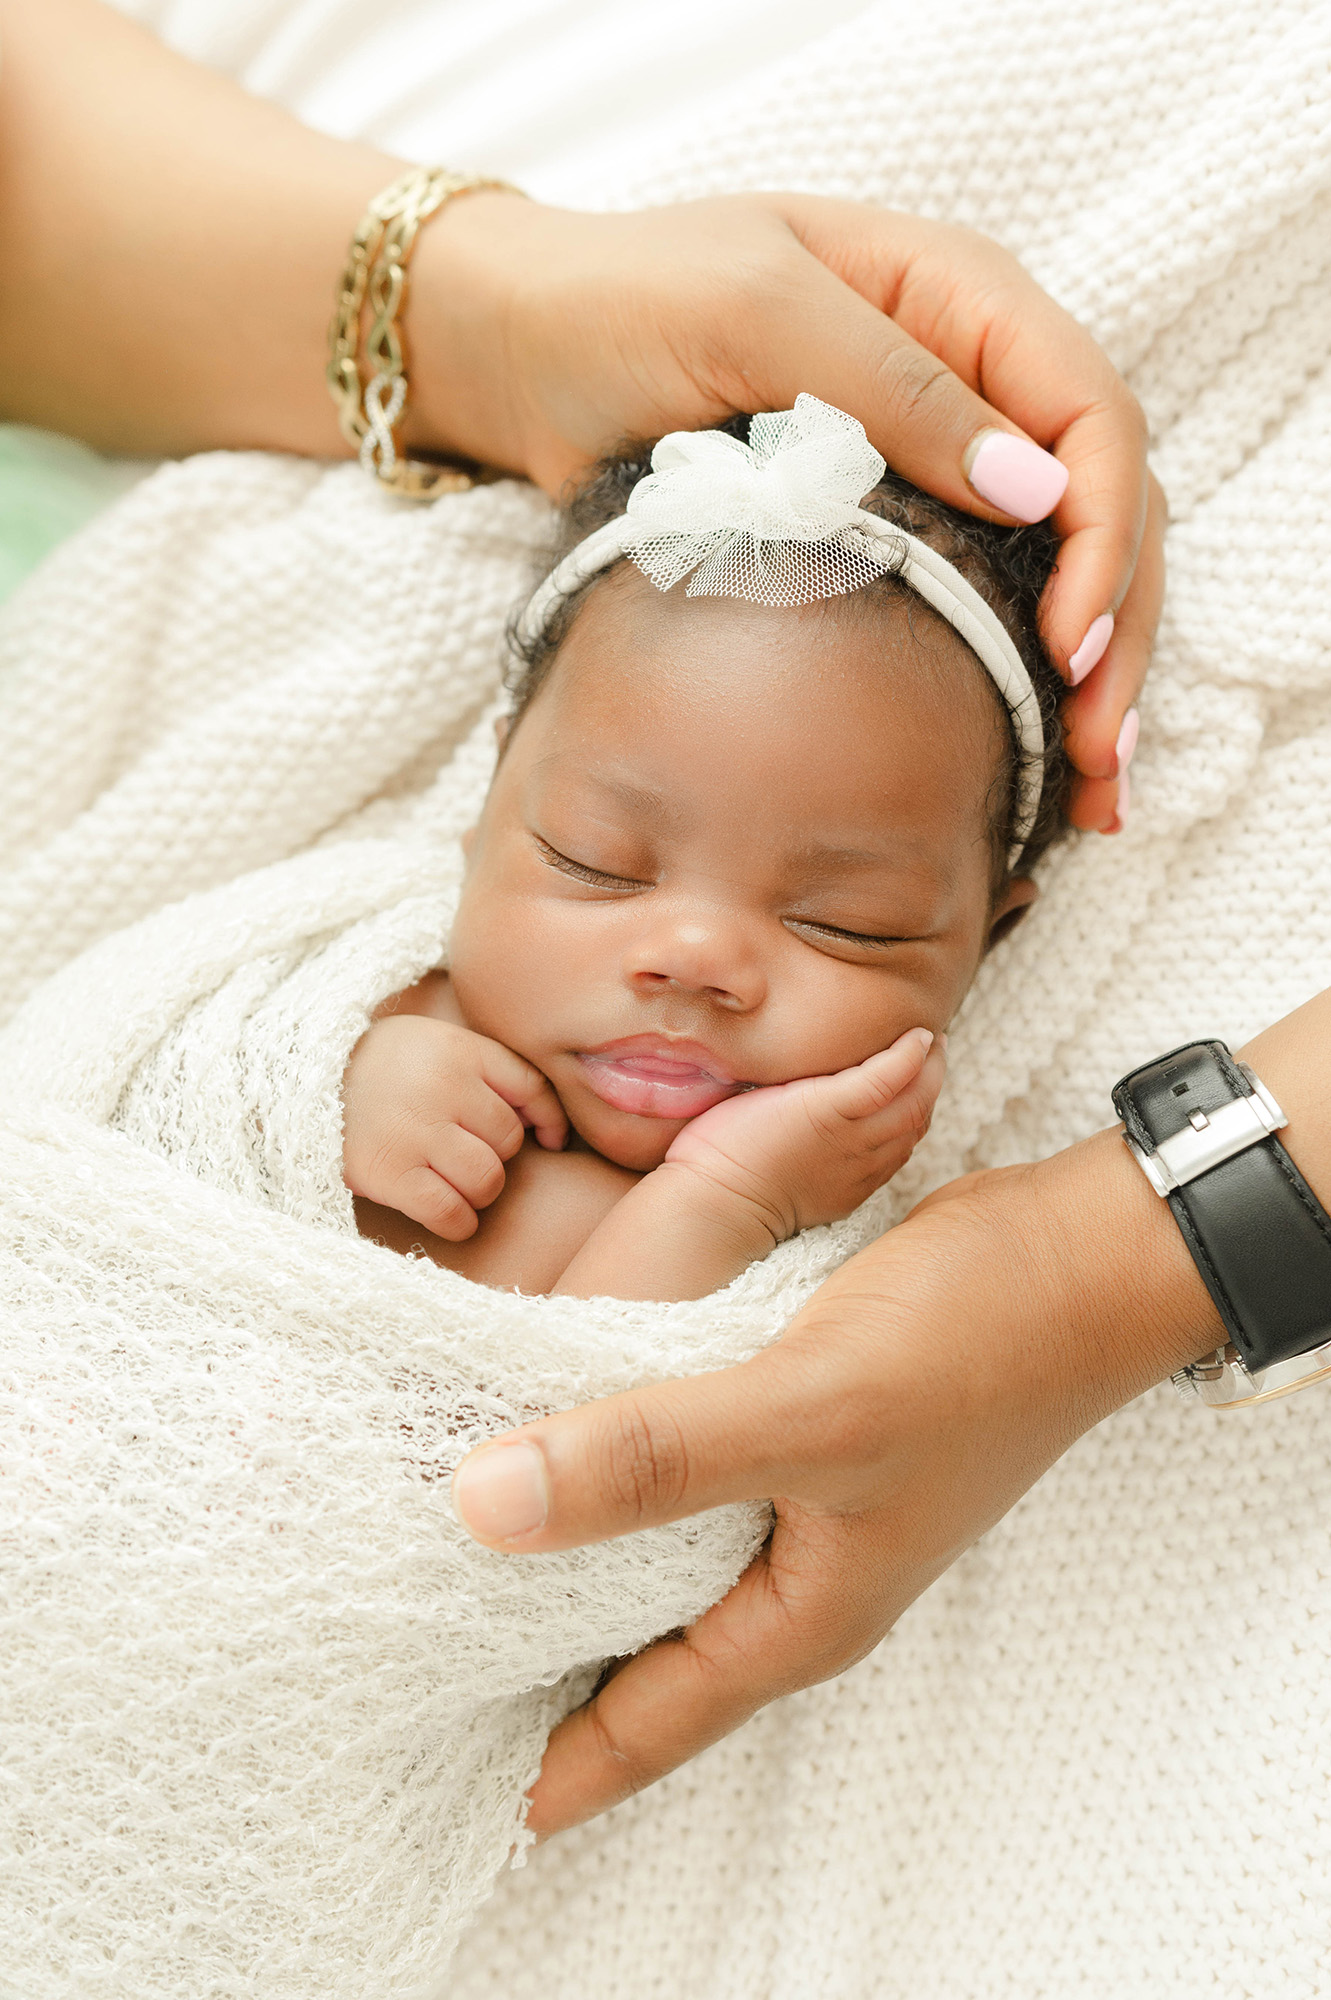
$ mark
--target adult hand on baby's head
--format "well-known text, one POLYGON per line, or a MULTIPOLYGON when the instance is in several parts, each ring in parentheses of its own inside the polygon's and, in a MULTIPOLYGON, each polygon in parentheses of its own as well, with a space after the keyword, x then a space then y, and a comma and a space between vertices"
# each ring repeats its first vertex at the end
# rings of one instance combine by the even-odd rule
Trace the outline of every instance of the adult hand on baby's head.
POLYGON ((976 232, 854 203, 785 194, 750 194, 627 214, 576 214, 490 192, 453 203, 422 233, 413 270, 417 436, 525 472, 552 491, 619 439, 711 424, 739 410, 783 409, 805 390, 857 416, 893 468, 952 504, 995 520, 1052 518, 1063 548, 1044 599, 1042 627, 1051 655, 1072 686, 1068 743, 1077 774, 1070 814, 1078 826, 1111 831, 1119 822, 1123 723, 1144 679, 1163 589, 1164 498, 1147 472, 1145 423, 1138 405, 1091 337, 999 246, 976 232))
MULTIPOLYGON (((407 440, 524 472, 551 490, 620 440, 709 424, 736 411, 785 409, 805 390, 855 414, 893 467, 945 500, 996 519, 1053 517, 1064 548, 1043 609, 1049 651, 1072 682, 1110 644, 1070 705, 1076 824, 1106 828, 1116 823, 1123 719, 1142 681, 1161 594, 1163 503, 1147 476, 1142 412, 1097 346, 1000 247, 974 232, 861 204, 782 193, 748 194, 631 213, 583 215, 488 191, 450 202, 422 230, 413 254, 406 329, 411 355, 407 440)), ((330 292, 358 214, 405 164, 371 148, 318 134, 167 50, 114 10, 79 0, 5 6, 7 284, 0 321, 6 413, 136 454, 253 446, 326 455, 340 446, 323 375, 330 292), (136 219, 104 256, 105 216, 136 219), (177 171, 186 133, 191 171, 177 171), (148 345, 162 365, 136 365, 148 345)))
POLYGON ((886 1050, 845 1071, 750 1091, 726 1100, 691 1121, 671 1143, 664 1164, 684 1169, 751 1206, 779 1242, 807 1227, 844 1218, 901 1169, 928 1128, 945 1072, 942 1048, 931 1053, 932 1035, 925 1029, 911 1029, 886 1050))

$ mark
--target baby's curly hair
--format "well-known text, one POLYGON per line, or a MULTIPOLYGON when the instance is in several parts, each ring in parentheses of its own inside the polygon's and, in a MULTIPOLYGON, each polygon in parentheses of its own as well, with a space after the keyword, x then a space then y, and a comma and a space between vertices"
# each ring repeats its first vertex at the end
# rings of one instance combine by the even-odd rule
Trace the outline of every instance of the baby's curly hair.
MULTIPOLYGON (((890 471, 862 502, 864 509, 908 531, 945 557, 989 604, 1010 635, 1028 671, 1040 707, 1045 743, 1043 784, 1038 815, 1018 861, 1027 871, 1066 829, 1065 808, 1071 773, 1058 709, 1065 686, 1045 651, 1038 629, 1038 604, 1056 564, 1057 540, 1047 522, 1005 529, 954 509, 890 471)), ((652 442, 627 441, 602 459, 573 491, 562 509, 559 532, 545 574, 589 534, 625 512, 633 489, 651 471, 652 442)), ((587 597, 609 569, 565 597, 537 635, 522 636, 516 617, 508 630, 513 663, 507 682, 511 698, 510 733, 544 682, 587 597)), ((1006 879, 1016 811, 1019 747, 1011 714, 1007 709, 1007 753, 991 794, 990 821, 995 858, 994 893, 1006 879)), ((831 602, 868 605, 904 599, 927 619, 939 617, 901 578, 886 570, 870 584, 831 602)), ((743 442, 747 438, 749 417, 739 415, 716 427, 743 442)), ((1003 699, 978 661, 976 667, 1000 704, 1003 699)))

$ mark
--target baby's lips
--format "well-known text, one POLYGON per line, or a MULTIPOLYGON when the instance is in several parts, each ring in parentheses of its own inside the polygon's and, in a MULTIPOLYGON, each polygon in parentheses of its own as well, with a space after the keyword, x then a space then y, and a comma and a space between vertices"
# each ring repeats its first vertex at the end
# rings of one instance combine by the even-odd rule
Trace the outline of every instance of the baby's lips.
POLYGON ((641 1065, 644 1073, 654 1067, 662 1077, 700 1075, 719 1085, 733 1088, 739 1081, 732 1069, 706 1045, 686 1039, 660 1034, 650 1033, 615 1040, 579 1051, 579 1059, 584 1062, 641 1065))
POLYGON ((620 1044, 577 1056, 585 1078, 594 1093, 613 1108, 631 1115, 668 1120, 690 1120, 737 1093, 738 1085, 730 1076, 718 1076, 698 1062, 660 1060, 650 1052, 638 1054, 620 1044))

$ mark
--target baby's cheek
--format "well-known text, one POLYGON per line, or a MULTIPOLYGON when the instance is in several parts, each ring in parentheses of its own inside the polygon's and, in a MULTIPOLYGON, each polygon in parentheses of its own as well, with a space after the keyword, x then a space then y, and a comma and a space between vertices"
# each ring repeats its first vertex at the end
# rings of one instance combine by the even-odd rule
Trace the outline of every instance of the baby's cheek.
POLYGON ((469 1025, 476 1031, 510 1044, 513 1031, 523 1017, 523 997, 534 989, 526 933, 520 922, 504 922, 501 913, 488 899, 464 897, 452 928, 450 940, 450 972, 455 994, 469 1025))
POLYGON ((830 981, 826 992, 808 999, 790 1019, 787 1035, 780 1037, 779 1080, 834 1073, 861 1063, 892 1044, 907 1029, 919 1026, 935 1028, 924 995, 910 987, 871 991, 857 990, 857 982, 830 981))
POLYGON ((462 950, 453 958, 450 965, 450 978, 454 998, 465 1025, 473 1031, 509 1046, 513 1046, 513 1024, 505 1007, 506 982, 493 980, 485 959, 462 950))
POLYGON ((921 1026, 936 1034, 946 1031, 971 982, 980 956, 967 937, 905 956, 899 969, 885 970, 868 982, 860 976, 836 982, 835 990, 825 996, 820 1019, 827 1024, 822 1060, 814 1062, 810 1074, 847 1068, 892 1045, 904 1032, 921 1026))

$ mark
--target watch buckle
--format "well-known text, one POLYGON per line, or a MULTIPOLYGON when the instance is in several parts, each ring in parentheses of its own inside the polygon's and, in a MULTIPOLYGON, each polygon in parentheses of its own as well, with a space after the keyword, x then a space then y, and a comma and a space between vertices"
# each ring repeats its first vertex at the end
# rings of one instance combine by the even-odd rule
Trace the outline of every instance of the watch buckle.
POLYGON ((1236 1065, 1251 1086, 1250 1094, 1235 1098, 1210 1113, 1197 1112, 1181 1131, 1160 1142, 1150 1154, 1125 1132, 1125 1140, 1154 1191, 1163 1198, 1251 1146, 1261 1143, 1287 1124, 1285 1114, 1271 1093, 1245 1063, 1236 1065))

